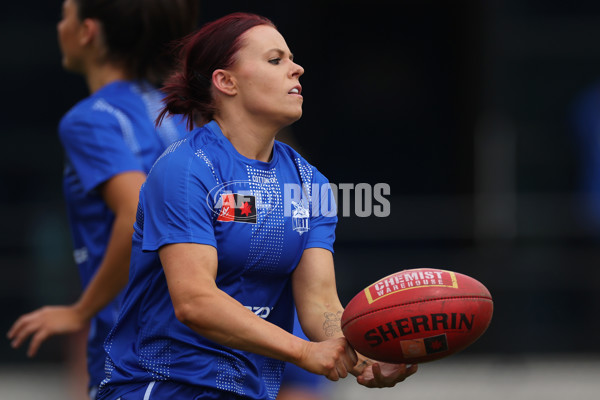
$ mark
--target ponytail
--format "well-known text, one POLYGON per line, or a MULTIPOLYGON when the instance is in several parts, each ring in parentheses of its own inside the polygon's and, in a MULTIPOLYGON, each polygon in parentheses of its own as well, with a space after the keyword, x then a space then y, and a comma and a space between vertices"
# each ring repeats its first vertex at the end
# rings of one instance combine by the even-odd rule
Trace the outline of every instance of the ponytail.
POLYGON ((209 121, 213 119, 215 110, 212 102, 211 87, 212 85, 210 80, 198 72, 194 71, 186 73, 179 71, 171 76, 166 82, 162 89, 168 95, 163 99, 164 105, 156 121, 156 126, 160 125, 165 117, 169 114, 180 114, 185 117, 188 130, 192 130, 195 124, 196 118, 201 117, 204 121, 209 121))

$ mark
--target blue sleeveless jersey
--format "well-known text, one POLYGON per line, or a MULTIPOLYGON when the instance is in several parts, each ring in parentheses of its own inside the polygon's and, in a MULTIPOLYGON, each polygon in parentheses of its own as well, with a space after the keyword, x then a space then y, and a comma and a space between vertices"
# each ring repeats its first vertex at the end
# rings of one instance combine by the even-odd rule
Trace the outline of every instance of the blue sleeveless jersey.
MULTIPOLYGON (((74 248, 74 257, 79 270, 83 288, 87 286, 102 261, 111 232, 114 216, 103 200, 97 189, 99 185, 116 175, 128 171, 141 171, 147 173, 154 162, 169 144, 186 136, 185 123, 168 118, 158 130, 154 126, 154 122, 162 106, 162 93, 147 83, 141 82, 118 81, 107 85, 74 106, 61 120, 59 126, 59 136, 65 152, 65 163, 63 188, 74 248)), ((118 317, 118 298, 93 318, 88 343, 88 365, 91 386, 97 386, 104 378, 104 358, 103 342, 118 317)))
MULTIPOLYGON (((166 381, 202 388, 208 388, 251 399, 275 399, 279 388, 284 362, 222 346, 203 337, 176 319, 157 250, 162 246, 174 243, 196 243, 214 246, 218 254, 217 286, 259 316, 291 332, 293 327, 294 313, 291 285, 291 275, 306 248, 319 247, 333 251, 334 233, 337 220, 331 188, 325 177, 288 146, 275 141, 271 162, 265 162, 249 159, 239 154, 213 121, 170 146, 154 165, 141 191, 134 236, 130 275, 119 320, 105 342, 107 377, 101 386, 100 395, 102 399, 116 398, 143 382, 166 381)), ((219 318, 220 310, 214 309, 214 318, 219 318)))

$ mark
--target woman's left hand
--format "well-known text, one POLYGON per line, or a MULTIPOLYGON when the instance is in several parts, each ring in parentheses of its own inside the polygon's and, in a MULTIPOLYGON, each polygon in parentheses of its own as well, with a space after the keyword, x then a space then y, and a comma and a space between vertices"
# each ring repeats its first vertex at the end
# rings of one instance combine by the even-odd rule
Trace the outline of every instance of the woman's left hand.
POLYGON ((405 364, 392 364, 380 362, 370 362, 368 363, 365 361, 354 368, 360 369, 362 364, 365 366, 357 377, 357 382, 362 385, 369 388, 376 388, 393 387, 398 383, 403 381, 410 376, 417 372, 418 367, 416 364, 409 367, 405 364))

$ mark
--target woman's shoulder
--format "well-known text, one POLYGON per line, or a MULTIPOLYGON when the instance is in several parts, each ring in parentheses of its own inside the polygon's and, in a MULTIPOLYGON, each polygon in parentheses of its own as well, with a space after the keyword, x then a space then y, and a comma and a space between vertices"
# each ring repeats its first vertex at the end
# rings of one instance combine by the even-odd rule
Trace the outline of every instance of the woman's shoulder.
POLYGON ((134 105, 136 106, 145 102, 149 102, 155 98, 161 98, 162 94, 158 89, 148 83, 131 81, 115 81, 106 85, 95 92, 77 102, 63 117, 63 119, 69 119, 84 118, 86 115, 97 112, 117 112, 117 110, 125 109, 134 105))
POLYGON ((83 133, 99 129, 99 127, 109 125, 109 120, 105 118, 97 118, 97 112, 94 108, 95 99, 90 96, 83 99, 78 102, 65 113, 60 120, 58 126, 58 133, 60 138, 64 143, 73 140, 78 140, 84 136, 88 137, 92 135, 81 135, 83 133))
POLYGON ((95 99, 93 96, 89 96, 80 100, 75 104, 62 116, 61 120, 61 124, 64 124, 81 120, 86 120, 88 115, 92 112, 95 99))
POLYGON ((107 122, 106 115, 110 114, 117 116, 121 113, 120 109, 124 108, 128 102, 128 97, 132 94, 130 82, 113 82, 94 93, 80 100, 67 111, 60 120, 60 127, 66 127, 83 123, 92 123, 96 125, 101 125, 107 122))
POLYGON ((296 150, 290 145, 281 141, 275 140, 275 148, 279 155, 284 158, 292 161, 295 163, 299 163, 307 165, 310 165, 306 159, 296 150))
POLYGON ((192 170, 196 173, 204 171, 211 171, 214 169, 213 160, 216 157, 214 149, 218 150, 219 146, 215 144, 215 140, 210 133, 205 127, 198 127, 190 132, 183 138, 169 145, 155 163, 153 169, 157 168, 162 169, 175 167, 179 172, 183 168, 192 170), (198 159, 202 162, 192 162, 198 159))
POLYGON ((276 140, 275 145, 280 157, 287 161, 287 163, 292 164, 294 169, 305 179, 312 181, 326 182, 327 178, 321 173, 317 167, 310 162, 296 150, 288 144, 276 140))

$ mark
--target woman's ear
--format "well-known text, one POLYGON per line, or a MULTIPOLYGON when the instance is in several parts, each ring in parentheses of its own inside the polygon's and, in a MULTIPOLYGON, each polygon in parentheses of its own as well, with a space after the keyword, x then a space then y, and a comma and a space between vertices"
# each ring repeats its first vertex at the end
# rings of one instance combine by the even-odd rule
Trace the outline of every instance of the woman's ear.
POLYGON ((237 94, 237 85, 235 79, 230 72, 222 69, 218 69, 213 72, 212 78, 212 82, 215 89, 229 96, 233 96, 237 94))
POLYGON ((96 40, 100 33, 100 23, 97 19, 87 18, 82 21, 80 26, 79 33, 79 39, 82 46, 88 45, 96 40))

